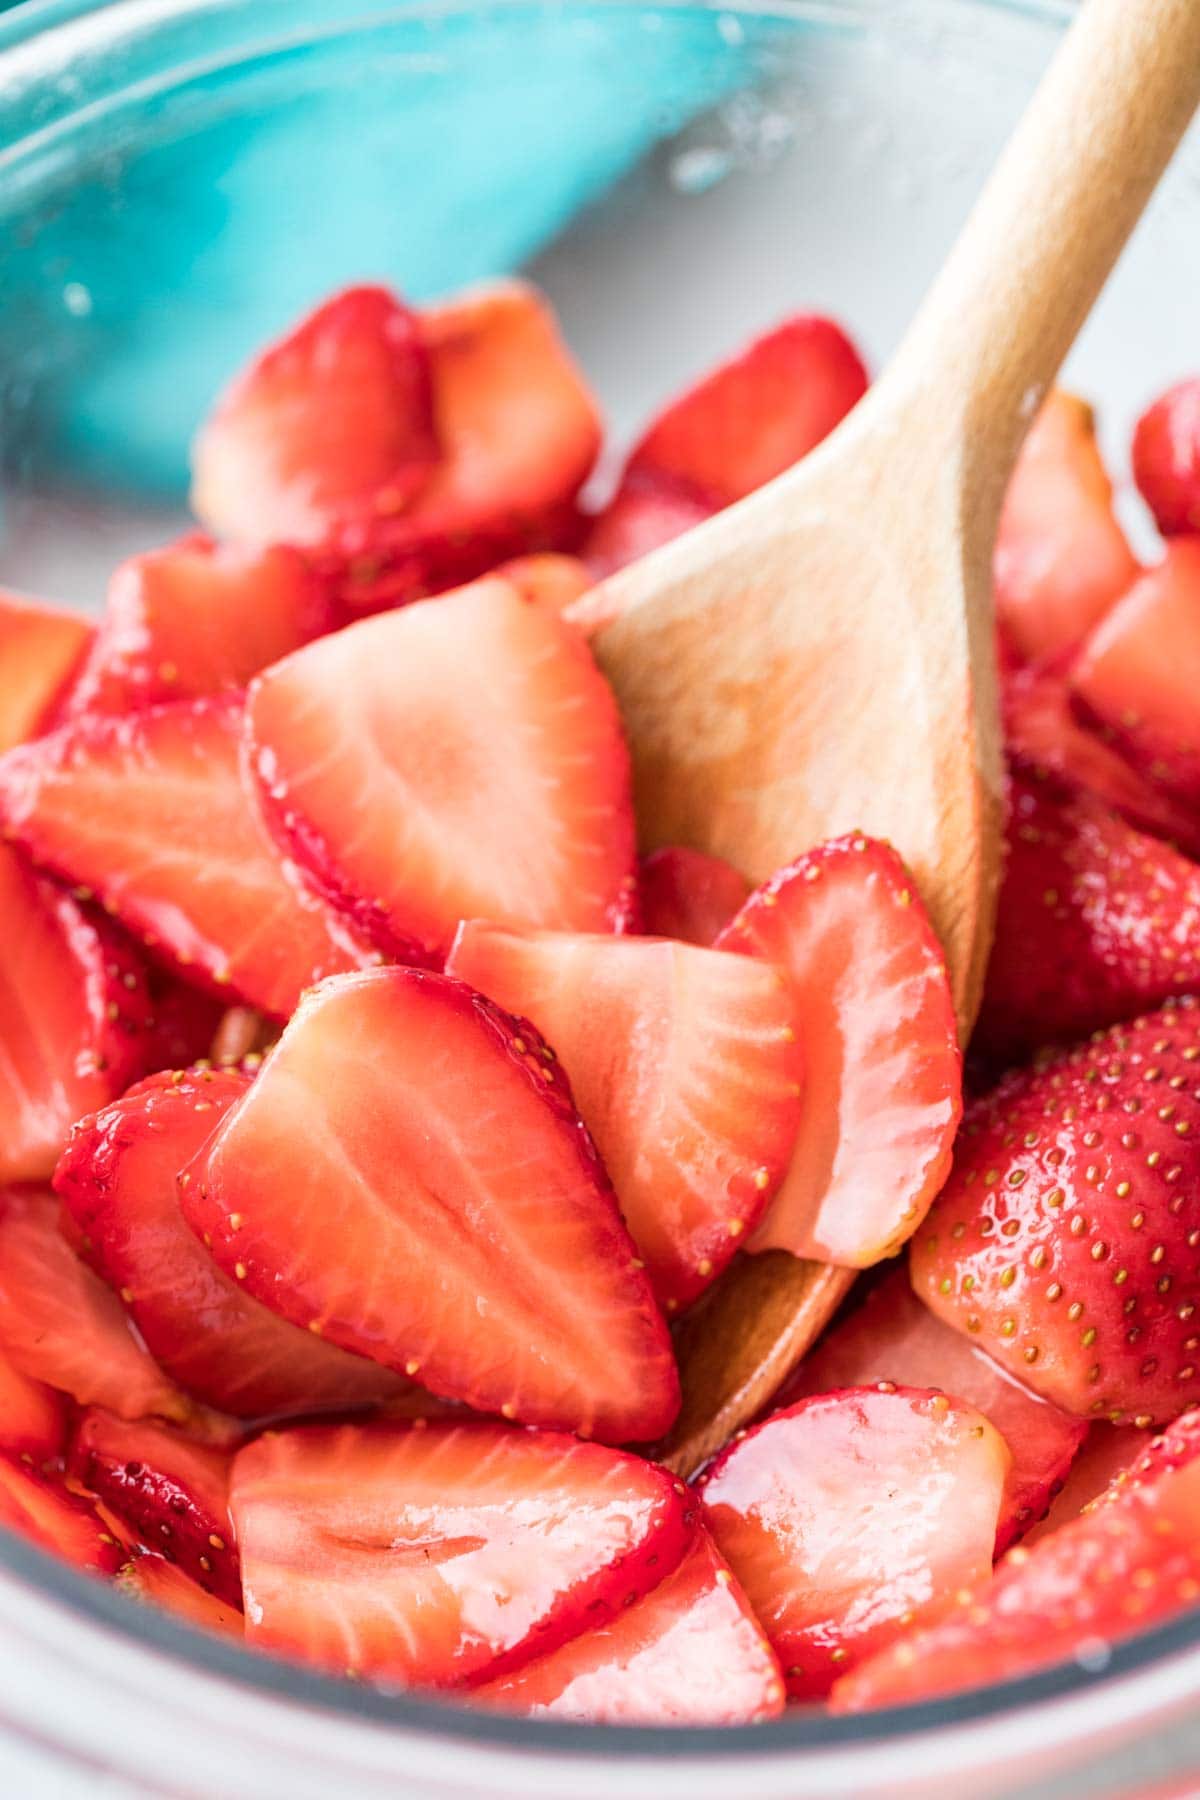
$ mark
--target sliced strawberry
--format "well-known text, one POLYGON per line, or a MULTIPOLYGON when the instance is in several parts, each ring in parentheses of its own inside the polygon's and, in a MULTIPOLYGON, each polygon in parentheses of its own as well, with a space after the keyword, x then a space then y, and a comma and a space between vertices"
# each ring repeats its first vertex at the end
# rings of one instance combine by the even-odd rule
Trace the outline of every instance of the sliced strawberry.
POLYGON ((594 1627, 512 1674, 475 1690, 476 1701, 520 1714, 608 1724, 725 1725, 755 1722, 777 1716, 783 1709, 784 1689, 778 1662, 744 1595, 707 1533, 701 1529, 679 1566, 644 1598, 603 1626, 594 1627))
POLYGON ((1075 715, 1066 681, 1058 675, 1027 667, 1006 680, 1003 689, 1005 735, 1011 760, 1030 778, 1055 781, 1069 792, 1090 792, 1111 806, 1138 828, 1174 842, 1187 854, 1200 857, 1200 817, 1138 772, 1096 732, 1082 725, 1075 715))
POLYGON ((155 966, 149 972, 153 1012, 150 1052, 146 1060, 148 1072, 186 1068, 210 1056, 215 1038, 227 1010, 215 997, 155 966))
POLYGON ((152 1415, 182 1421, 190 1415, 190 1403, 153 1362, 115 1295, 78 1257, 59 1229, 59 1204, 53 1195, 32 1190, 0 1191, 0 1349, 21 1373, 69 1393, 80 1405, 102 1405, 128 1419, 152 1415))
POLYGON ((1014 648, 1028 660, 1046 662, 1074 649, 1138 575, 1138 565, 1112 510, 1112 485, 1099 453, 1091 408, 1075 397, 1056 389, 1048 397, 1025 442, 1004 505, 993 563, 997 615, 1014 648))
POLYGON ((649 469, 626 472, 617 491, 606 507, 591 520, 580 553, 595 580, 600 580, 679 537, 720 510, 722 502, 687 481, 649 469))
POLYGON ((678 1381, 666 1331, 595 1151, 571 1104, 568 1083, 532 1027, 512 1019, 460 982, 408 969, 382 969, 325 983, 308 994, 249 1090, 181 1180, 182 1209, 228 1273, 283 1316, 422 1381, 433 1392, 531 1423, 562 1426, 613 1441, 650 1440, 670 1426, 678 1406, 678 1381))
POLYGON ((0 843, 0 940, 6 947, 0 971, 0 1183, 48 1177, 74 1118, 109 1099, 143 1071, 153 1056, 151 999, 141 961, 119 932, 54 883, 34 874, 14 852, 0 843))
POLYGON ((942 1323, 915 1296, 903 1268, 897 1269, 821 1341, 776 1396, 776 1407, 788 1407, 802 1399, 840 1389, 880 1383, 915 1388, 936 1388, 978 1409, 1003 1436, 1011 1454, 998 1525, 997 1550, 1003 1549, 1045 1513, 1052 1497, 1064 1481, 1089 1429, 1083 1422, 1032 1392, 965 1338, 942 1323))
POLYGON ((865 1267, 893 1252, 915 1229, 945 1177, 961 1107, 961 1062, 945 959, 902 860, 889 846, 856 834, 828 842, 801 857, 752 894, 715 947, 762 957, 788 970, 805 1056, 805 1105, 789 1174, 748 1248, 785 1248, 798 1256, 865 1267))
POLYGON ((67 1428, 67 1402, 65 1396, 53 1388, 22 1373, 6 1354, 0 1354, 0 1451, 39 1464, 57 1458, 64 1446, 67 1428))
POLYGON ((1115 1486, 1093 1509, 1027 1548, 1019 1545, 1001 1562, 992 1580, 964 1598, 947 1617, 894 1644, 837 1685, 834 1708, 844 1712, 920 1699, 1009 1678, 1077 1658, 1086 1648, 1110 1644, 1192 1607, 1200 1595, 1200 1416, 1192 1412, 1177 1421, 1151 1448, 1131 1477, 1115 1486))
POLYGON ((202 1587, 233 1607, 241 1607, 240 1570, 227 1506, 232 1452, 201 1443, 182 1432, 141 1421, 129 1423, 99 1409, 90 1409, 80 1420, 73 1438, 68 1465, 72 1475, 119 1519, 129 1535, 175 1562, 202 1587))
POLYGON ((25 846, 34 859, 69 881, 82 884, 168 963, 217 991, 230 990, 270 1015, 287 1017, 303 989, 323 975, 377 960, 342 919, 304 890, 291 868, 279 858, 259 819, 239 766, 242 701, 234 696, 157 706, 130 717, 86 717, 0 760, 0 826, 25 846))
POLYGON ((647 935, 665 937, 703 946, 711 946, 750 895, 750 884, 741 873, 720 858, 686 847, 663 847, 642 860, 640 875, 641 926, 647 935))
POLYGON ((129 1598, 163 1608, 192 1626, 242 1640, 245 1627, 241 1610, 221 1600, 194 1581, 175 1564, 155 1552, 137 1556, 123 1565, 117 1576, 117 1585, 129 1598))
POLYGON ((762 1214, 786 1171, 800 1121, 803 1063, 783 974, 771 965, 665 940, 526 932, 470 921, 461 926, 445 968, 510 1011, 528 1017, 561 1058, 579 1111, 599 1150, 656 1296, 669 1313, 691 1302, 721 1272, 762 1214))
POLYGON ((1028 1533, 1026 1541, 1031 1545, 1091 1507, 1114 1483, 1128 1479, 1151 1445, 1152 1439, 1148 1429, 1097 1421, 1087 1427, 1087 1436, 1047 1513, 1028 1533))
POLYGON ((0 754, 33 736, 43 728, 79 663, 85 658, 96 628, 85 617, 0 590, 0 754))
POLYGON ((1200 867, 1158 840, 1139 833, 1090 795, 1059 802, 1041 785, 1017 777, 1010 785, 1007 860, 976 1043, 994 1055, 1012 1057, 1046 1043, 1081 1037, 1098 1027, 1128 1018, 1194 986, 1200 973, 1194 946, 1200 939, 1200 867))
POLYGON ((1149 1425, 1200 1399, 1200 1330, 1194 1317, 1200 1245, 1200 1104, 1192 1068, 1200 1048, 1200 1007, 1186 999, 1126 1026, 1119 1026, 1040 1069, 1012 1076, 967 1111, 950 1177, 911 1250, 912 1279, 919 1296, 947 1323, 972 1336, 1007 1369, 1071 1412, 1149 1425))
POLYGON ((592 587, 594 578, 587 565, 574 556, 558 553, 543 552, 519 557, 502 564, 495 572, 510 581, 527 600, 559 616, 592 587))
POLYGON ((722 506, 741 498, 791 467, 829 434, 866 391, 867 375, 859 354, 838 324, 817 315, 795 315, 746 346, 737 356, 713 370, 661 412, 630 454, 628 473, 650 472, 690 483, 722 506))
POLYGON ((1139 773, 1191 808, 1200 802, 1200 716, 1195 699, 1200 678, 1200 538, 1172 540, 1162 563, 1143 575, 1089 638, 1071 673, 1072 691, 1087 715, 1102 722, 1112 740, 1139 773))
POLYGON ((0 1453, 0 1526, 15 1532, 88 1573, 112 1574, 118 1569, 126 1554, 89 1501, 69 1490, 58 1475, 35 1470, 26 1463, 0 1453))
POLYGON ((979 1411, 944 1396, 913 1389, 858 1388, 808 1399, 769 1418, 733 1443, 700 1481, 705 1523, 744 1589, 783 1666, 789 1694, 810 1699, 826 1695, 837 1677, 899 1636, 915 1616, 927 1616, 989 1572, 1009 1458, 1003 1439, 979 1411))
POLYGON ((406 1685, 459 1686, 500 1674, 631 1605, 676 1568, 689 1541, 693 1518, 688 1491, 666 1471, 628 1455, 553 1433, 531 1433, 491 1424, 434 1423, 420 1428, 389 1425, 304 1429, 266 1435, 239 1453, 232 1468, 231 1507, 242 1558, 248 1639, 257 1647, 299 1655, 318 1666, 406 1685))
POLYGON ((429 359, 416 315, 382 287, 356 287, 335 295, 254 360, 223 394, 195 442, 193 502, 197 514, 216 534, 251 544, 322 544, 339 531, 387 520, 404 509, 427 482, 440 452, 434 421, 429 359))
POLYGON ((615 702, 578 633, 547 611, 527 604, 509 581, 491 577, 445 596, 368 620, 297 652, 254 682, 246 708, 252 758, 271 823, 325 892, 349 906, 382 943, 405 939, 444 952, 460 919, 474 917, 561 929, 604 930, 623 924, 633 893, 634 842, 629 763, 615 702))
POLYGON ((261 550, 222 547, 198 534, 120 564, 110 582, 102 625, 65 702, 65 714, 124 712, 155 703, 241 689, 259 670, 335 625, 334 611, 322 584, 297 550, 277 545, 261 550))
POLYGON ((1160 531, 1166 536, 1200 531, 1200 378, 1193 377, 1176 384, 1151 405, 1138 421, 1132 445, 1133 472, 1139 489, 1153 513, 1160 531))
POLYGON ((350 1355, 276 1316, 220 1270, 184 1221, 177 1199, 176 1179, 249 1085, 249 1076, 233 1070, 160 1073, 75 1128, 54 1182, 88 1247, 89 1259, 118 1293, 145 1342, 164 1369, 189 1392, 229 1414, 249 1418, 353 1408, 395 1398, 406 1384, 371 1361, 350 1355))
POLYGON ((235 1005, 222 1013, 210 1043, 210 1061, 219 1068, 240 1068, 245 1072, 253 1072, 261 1063, 262 1057, 280 1035, 278 1026, 253 1008, 235 1005))

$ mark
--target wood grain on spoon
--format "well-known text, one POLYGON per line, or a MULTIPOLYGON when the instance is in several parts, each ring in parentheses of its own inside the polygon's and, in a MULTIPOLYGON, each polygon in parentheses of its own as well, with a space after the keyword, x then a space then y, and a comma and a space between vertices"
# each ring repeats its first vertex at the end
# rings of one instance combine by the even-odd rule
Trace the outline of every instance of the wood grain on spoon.
MULTIPOLYGON (((989 947, 999 867, 1001 757, 993 650, 991 560, 1002 497, 1024 434, 1200 100, 1200 0, 1087 0, 900 350, 882 378, 828 442, 777 481, 602 585, 577 610, 599 628, 593 646, 619 697, 633 750, 638 814, 646 848, 682 842, 722 855, 758 881, 820 839, 855 828, 892 840, 911 866, 946 948, 964 1040, 976 1014, 989 947)), ((764 1404, 825 1324, 853 1277, 775 1254, 739 1260, 679 1333, 685 1405, 667 1455, 688 1473, 764 1404)))

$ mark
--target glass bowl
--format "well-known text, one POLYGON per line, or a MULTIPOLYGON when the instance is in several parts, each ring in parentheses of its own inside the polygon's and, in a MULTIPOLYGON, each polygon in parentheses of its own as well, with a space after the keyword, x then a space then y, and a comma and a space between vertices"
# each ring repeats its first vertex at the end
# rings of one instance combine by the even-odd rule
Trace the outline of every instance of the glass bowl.
MULTIPOLYGON (((1071 12, 1053 0, 779 0, 719 6, 623 0, 417 4, 388 0, 154 0, 35 0, 0 17, 0 582, 89 607, 116 559, 171 535, 183 519, 188 439, 213 391, 254 346, 343 281, 383 278, 416 299, 519 266, 545 286, 606 406, 617 446, 662 397, 739 340, 797 306, 844 318, 878 366, 892 349, 1071 12)), ((723 1797, 752 1788, 759 1800, 812 1796, 1029 1792, 1054 1773, 1054 1793, 1098 1794, 1128 1778, 1200 1766, 1200 1742, 1185 1725, 1200 1696, 1200 1618, 1189 1617, 1080 1664, 933 1705, 837 1721, 801 1710, 772 1725, 721 1732, 599 1729, 504 1720, 319 1678, 186 1631, 0 1534, 0 1771, 6 1792, 221 1795, 222 1800, 328 1800, 328 1795, 723 1797)), ((1200 279, 1200 145, 1192 138, 1072 356, 1070 382, 1100 402, 1107 445, 1122 472, 1130 422, 1145 397, 1196 365, 1200 279)))

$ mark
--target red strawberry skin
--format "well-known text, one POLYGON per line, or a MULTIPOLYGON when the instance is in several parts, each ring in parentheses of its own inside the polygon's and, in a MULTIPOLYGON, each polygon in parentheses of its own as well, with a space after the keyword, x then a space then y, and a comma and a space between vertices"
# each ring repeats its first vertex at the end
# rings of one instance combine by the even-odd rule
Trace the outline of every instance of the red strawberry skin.
POLYGON ((555 1433, 526 1432, 491 1424, 432 1423, 418 1428, 379 1424, 271 1432, 237 1454, 230 1500, 242 1559, 248 1640, 255 1646, 301 1657, 317 1666, 408 1686, 461 1687, 503 1673, 630 1606, 676 1568, 692 1535, 694 1515, 688 1491, 666 1471, 633 1457, 555 1433))
POLYGON ((44 729, 63 692, 86 654, 96 628, 85 617, 0 590, 0 754, 44 729))
POLYGON ((198 533, 120 564, 109 585, 102 625, 64 704, 64 713, 125 712, 151 704, 242 689, 261 669, 338 623, 323 584, 298 551, 278 544, 259 551, 218 545, 198 533))
POLYGON ((1200 531, 1200 378, 1192 377, 1173 386, 1149 407, 1137 423, 1132 448, 1133 472, 1139 488, 1165 537, 1200 531))
POLYGON ((712 945, 749 897, 751 883, 724 860, 690 848, 670 846, 655 851, 642 861, 640 881, 642 928, 647 935, 672 938, 706 947, 712 945))
POLYGON ((778 1662, 744 1595, 707 1533, 700 1529, 678 1568, 640 1601, 603 1626, 594 1627, 513 1674, 475 1690, 476 1701, 525 1716, 610 1724, 723 1725, 752 1723, 778 1716, 784 1705, 784 1688, 778 1662))
POLYGON ((0 843, 0 941, 11 947, 0 968, 0 1183, 47 1178, 74 1118, 102 1103, 143 1072, 153 1057, 153 1008, 144 967, 119 930, 54 883, 35 874, 15 852, 0 843))
POLYGON ((961 1062, 945 958, 906 868, 891 846, 853 833, 810 850, 755 891, 716 942, 716 949, 757 955, 788 972, 805 1054, 806 1100, 789 1174, 748 1248, 785 1248, 798 1256, 863 1267, 892 1254, 919 1223, 946 1174, 961 1106, 961 1062))
POLYGON ((1001 1551, 1042 1517, 1073 1466, 1073 1461, 1092 1427, 1032 1391, 1010 1375, 967 1338, 947 1326, 916 1298, 903 1268, 898 1268, 826 1335, 775 1397, 775 1408, 786 1408, 803 1399, 849 1387, 886 1384, 911 1388, 935 1388, 979 1410, 1001 1434, 1011 1454, 998 1523, 997 1552, 1001 1551))
POLYGON ((1085 1646, 1115 1642, 1195 1605, 1200 1587, 1200 1419, 1194 1411, 1182 1417, 1149 1447, 1134 1471, 1080 1517, 1027 1548, 1020 1545, 1001 1562, 993 1579, 959 1603, 951 1614, 894 1645, 838 1683, 833 1696, 834 1710, 845 1712, 922 1699, 1020 1675, 1075 1658, 1085 1646))
POLYGON ((384 949, 399 941, 444 953, 461 918, 579 930, 619 929, 627 922, 635 893, 635 852, 629 764, 615 702, 578 632, 548 611, 529 604, 509 581, 494 576, 446 595, 362 622, 284 659, 251 686, 247 711, 250 756, 269 823, 328 898, 349 908, 384 949))
POLYGON ((186 1224, 178 1204, 176 1179, 251 1084, 248 1076, 233 1070, 200 1070, 156 1075, 76 1127, 55 1174, 55 1185, 86 1243, 91 1261, 119 1295, 149 1350, 180 1385, 212 1406, 246 1419, 359 1407, 397 1398, 407 1387, 403 1379, 291 1325, 249 1295, 238 1281, 221 1271, 186 1224))
POLYGON ((240 1640, 244 1637, 244 1621, 240 1608, 219 1599, 188 1576, 182 1569, 159 1554, 149 1552, 136 1556, 122 1566, 117 1576, 117 1587, 130 1599, 164 1609, 191 1626, 240 1640))
POLYGON ((991 1568, 997 1517, 1010 1456, 1002 1438, 980 1413, 943 1395, 912 1389, 859 1388, 804 1400, 739 1436, 700 1480, 704 1522, 742 1585, 780 1660, 790 1695, 813 1700, 827 1694, 836 1678, 905 1631, 914 1614, 934 1612, 962 1586, 978 1582, 991 1568))
POLYGON ((0 1454, 0 1525, 25 1537, 41 1549, 57 1555, 83 1571, 95 1574, 113 1574, 124 1559, 125 1553, 88 1500, 68 1490, 60 1475, 35 1470, 24 1462, 0 1454))
POLYGON ((343 919, 303 889, 295 872, 276 854, 239 765, 243 705, 236 695, 156 706, 129 717, 86 717, 0 760, 0 828, 61 879, 87 889, 161 960, 220 995, 239 997, 274 1017, 287 1017, 304 988, 322 976, 378 960, 343 919))
POLYGON ((130 1423, 94 1408, 81 1418, 73 1437, 68 1466, 71 1474, 125 1526, 130 1536, 178 1564, 192 1579, 227 1604, 241 1609, 240 1571, 228 1513, 230 1453, 145 1421, 130 1423))
POLYGON ((1051 789, 1018 775, 1010 782, 1006 869, 999 901, 996 930, 976 1044, 996 1056, 1015 1057, 1042 1044, 1072 1039, 1159 1005, 1196 985, 1200 972, 1194 948, 1200 936, 1200 868, 1167 845, 1133 829, 1093 796, 1057 799, 1051 789))
POLYGON ((1200 1009, 1187 998, 1125 1026, 1118 1026, 1043 1068, 1012 1076, 968 1110, 949 1179, 911 1249, 912 1284, 928 1306, 1036 1390, 1077 1415, 1148 1424, 1170 1419, 1200 1397, 1200 1329, 1195 1318, 1200 1268, 1200 1109, 1193 1066, 1200 1048, 1200 1009))
POLYGON ((460 982, 410 969, 382 969, 325 983, 306 997, 250 1089, 180 1179, 182 1210, 227 1274, 285 1318, 478 1409, 617 1442, 651 1440, 669 1428, 679 1405, 678 1379, 666 1329, 590 1138, 575 1113, 566 1079, 532 1027, 513 1019, 460 982))

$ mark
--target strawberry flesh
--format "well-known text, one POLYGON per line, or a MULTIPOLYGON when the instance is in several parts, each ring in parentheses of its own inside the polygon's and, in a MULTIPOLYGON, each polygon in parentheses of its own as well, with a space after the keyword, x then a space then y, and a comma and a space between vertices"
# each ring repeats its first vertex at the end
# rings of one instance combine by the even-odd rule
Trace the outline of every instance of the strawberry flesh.
POLYGON ((130 1599, 162 1608, 191 1626, 241 1640, 244 1635, 244 1620, 240 1609, 222 1600, 197 1583, 176 1564, 159 1554, 148 1551, 125 1563, 117 1574, 117 1587, 130 1599))
POLYGON ((806 1100, 789 1173, 748 1246, 753 1251, 782 1247, 795 1255, 854 1266, 866 1266, 892 1253, 915 1229, 945 1177, 961 1108, 961 1062, 945 959, 911 879, 896 852, 881 842, 855 835, 830 841, 801 857, 756 890, 717 940, 716 948, 759 956, 788 972, 805 1056, 806 1100))
POLYGON ((678 1565, 694 1524, 687 1491, 666 1471, 628 1455, 554 1433, 527 1432, 498 1425, 435 1423, 420 1427, 382 1425, 311 1428, 268 1434, 237 1454, 232 1471, 231 1506, 242 1559, 248 1641, 259 1648, 301 1655, 315 1665, 406 1686, 459 1687, 499 1675, 631 1606, 678 1565))
POLYGON ((1145 1454, 1152 1440, 1147 1429, 1098 1421, 1087 1427, 1087 1436, 1047 1513, 1028 1533, 1026 1541, 1030 1545, 1077 1517, 1103 1495, 1113 1483, 1126 1480, 1145 1454))
POLYGON ((596 1152, 573 1107, 566 1079, 536 1033, 457 981, 409 969, 382 969, 324 983, 308 994, 252 1085, 184 1175, 179 1186, 184 1213, 225 1271, 280 1315, 478 1409, 621 1442, 650 1440, 669 1428, 679 1404, 678 1380, 666 1330, 596 1152))
POLYGON ((114 1574, 126 1554, 88 1499, 71 1492, 58 1475, 36 1469, 5 1454, 0 1454, 0 1524, 83 1571, 95 1574, 114 1574))
POLYGON ((692 482, 649 469, 628 472, 608 505, 590 521, 580 552, 595 581, 601 580, 668 543, 714 515, 723 503, 714 496, 701 492, 692 482))
POLYGON ((87 654, 96 627, 84 617, 0 590, 0 754, 44 730, 75 670, 87 654))
POLYGON ((68 1404, 65 1396, 55 1389, 22 1373, 6 1354, 0 1354, 0 1451, 39 1464, 58 1458, 65 1444, 68 1420, 68 1404))
POLYGON ((783 973, 771 965, 671 941, 512 931, 476 920, 460 927, 445 970, 533 1023, 561 1058, 581 1117, 591 1132, 660 1304, 670 1313, 689 1304, 720 1273, 762 1213, 785 1174, 801 1117, 803 1062, 783 973))
POLYGON ((164 1370, 188 1392, 231 1415, 252 1418, 360 1407, 398 1397, 406 1383, 364 1358, 354 1357, 279 1318, 218 1267, 183 1219, 177 1196, 177 1175, 203 1147, 225 1114, 247 1092, 250 1077, 234 1070, 160 1073, 76 1127, 55 1174, 55 1185, 87 1245, 89 1259, 120 1296, 140 1334, 164 1370))
POLYGON ((743 1588, 779 1657, 790 1695, 811 1700, 827 1695, 837 1677, 902 1634, 914 1615, 927 1615, 990 1570, 1009 1455, 1003 1439, 981 1413, 944 1395, 913 1389, 857 1388, 803 1400, 739 1437, 700 1480, 704 1521, 743 1588))
POLYGON ((515 558, 502 564, 495 572, 511 582, 527 601, 560 616, 592 586, 593 578, 589 568, 576 557, 560 553, 544 552, 515 558))
POLYGON ((671 938, 705 947, 711 946, 746 901, 751 890, 747 879, 722 859, 690 848, 670 846, 655 851, 642 861, 640 877, 641 926, 646 935, 671 938))
POLYGON ((1133 473, 1138 486, 1164 536, 1200 532, 1200 378, 1192 377, 1173 386, 1150 406, 1137 423, 1132 448, 1133 473))

